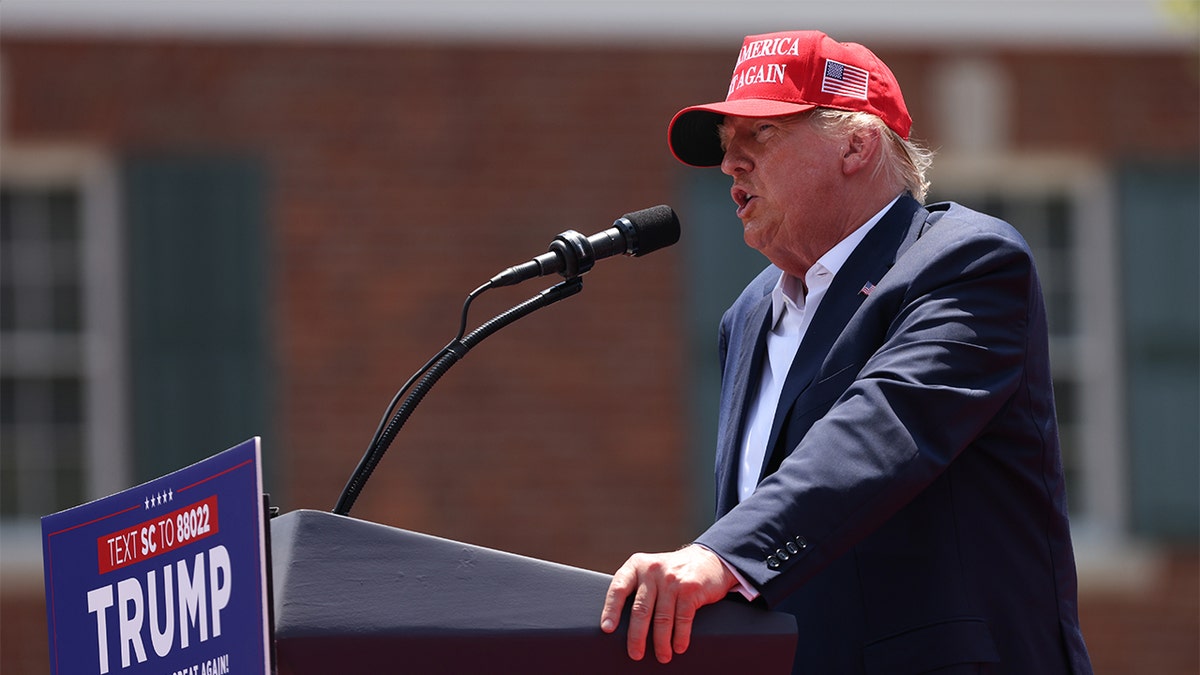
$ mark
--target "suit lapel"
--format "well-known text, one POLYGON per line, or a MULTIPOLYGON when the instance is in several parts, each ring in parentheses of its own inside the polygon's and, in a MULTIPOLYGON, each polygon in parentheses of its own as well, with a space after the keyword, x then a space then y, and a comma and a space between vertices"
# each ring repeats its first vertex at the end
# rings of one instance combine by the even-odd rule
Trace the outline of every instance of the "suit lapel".
POLYGON ((737 357, 733 365, 733 371, 723 374, 732 385, 729 409, 735 413, 732 418, 736 423, 726 425, 717 446, 717 484, 719 488, 717 496, 717 514, 721 516, 737 504, 737 469, 740 452, 740 441, 746 420, 747 408, 751 392, 757 392, 761 375, 766 332, 771 324, 771 297, 768 292, 753 308, 748 314, 746 325, 752 327, 736 345, 737 357))
POLYGON ((914 199, 904 196, 890 209, 857 247, 838 272, 821 302, 797 351, 781 393, 767 446, 770 450, 764 463, 762 477, 774 471, 790 449, 780 447, 780 438, 785 422, 798 399, 813 381, 833 344, 868 295, 863 290, 866 283, 877 284, 903 251, 911 245, 918 235, 926 213, 914 199))

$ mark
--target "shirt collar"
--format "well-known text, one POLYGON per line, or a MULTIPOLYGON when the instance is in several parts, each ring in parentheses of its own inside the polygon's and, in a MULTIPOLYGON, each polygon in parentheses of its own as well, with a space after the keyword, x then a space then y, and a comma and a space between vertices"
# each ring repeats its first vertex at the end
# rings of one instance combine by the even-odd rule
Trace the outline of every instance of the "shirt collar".
MULTIPOLYGON (((863 224, 840 241, 832 248, 819 258, 806 274, 807 287, 811 290, 820 272, 828 272, 828 279, 832 279, 838 272, 861 242, 886 213, 900 199, 898 195, 863 224)), ((802 306, 799 301, 805 300, 799 296, 803 288, 795 277, 782 271, 780 277, 772 293, 772 309, 773 323, 777 323, 782 315, 784 307, 790 305, 793 310, 802 306)))

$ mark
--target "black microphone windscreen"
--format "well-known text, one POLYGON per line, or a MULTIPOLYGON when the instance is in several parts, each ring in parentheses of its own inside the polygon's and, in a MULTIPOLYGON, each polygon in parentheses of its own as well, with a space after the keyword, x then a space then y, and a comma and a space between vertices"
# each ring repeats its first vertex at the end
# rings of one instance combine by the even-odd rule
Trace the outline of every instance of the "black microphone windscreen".
POLYGON ((637 240, 632 255, 637 257, 674 244, 680 239, 680 225, 677 215, 669 205, 659 205, 630 213, 624 216, 634 227, 637 234, 637 240))

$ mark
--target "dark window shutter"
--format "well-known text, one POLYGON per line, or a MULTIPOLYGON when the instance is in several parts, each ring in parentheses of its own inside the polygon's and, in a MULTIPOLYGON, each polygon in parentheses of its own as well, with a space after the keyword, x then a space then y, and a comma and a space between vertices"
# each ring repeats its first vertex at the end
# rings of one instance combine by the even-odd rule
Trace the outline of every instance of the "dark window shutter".
POLYGON ((1196 264, 1200 246, 1200 168, 1194 165, 1129 165, 1120 172, 1119 181, 1123 297, 1133 530, 1139 534, 1159 539, 1193 541, 1200 532, 1200 497, 1196 483, 1200 474, 1200 390, 1197 377, 1200 370, 1200 273, 1196 264))
POLYGON ((268 435, 267 230, 263 173, 254 162, 235 158, 139 157, 124 164, 124 208, 128 231, 129 307, 132 429, 137 480, 146 480, 173 471, 257 435, 268 435))

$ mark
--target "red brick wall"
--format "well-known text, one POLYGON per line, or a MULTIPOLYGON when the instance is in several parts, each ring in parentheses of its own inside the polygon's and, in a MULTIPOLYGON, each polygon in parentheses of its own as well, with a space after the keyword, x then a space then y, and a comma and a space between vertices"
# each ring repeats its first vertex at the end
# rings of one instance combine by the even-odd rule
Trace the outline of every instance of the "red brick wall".
MULTIPOLYGON (((665 150, 665 122, 683 105, 722 98, 733 51, 410 46, 371 44, 46 40, 6 38, 3 46, 5 139, 97 144, 118 158, 129 152, 228 152, 259 158, 269 170, 273 251, 270 319, 276 343, 277 427, 264 433, 277 500, 284 509, 331 507, 396 387, 454 334, 463 297, 497 270, 540 253, 561 230, 597 231, 625 211, 675 200, 679 169, 665 150)), ((584 293, 505 330, 480 346, 440 383, 404 429, 353 512, 358 517, 594 569, 613 570, 631 550, 671 548, 689 539, 693 496, 687 465, 681 252, 672 248, 642 260, 613 260, 587 277, 584 293)), ((1200 147, 1194 64, 1185 57, 1157 54, 1113 57, 1048 53, 1004 55, 1016 80, 1015 139, 1027 147, 1082 150, 1101 156, 1166 153, 1193 158, 1200 147), (1146 73, 1189 86, 1193 96, 1168 96, 1146 73), (1045 75, 1047 62, 1066 68, 1066 77, 1045 75)), ((1177 642, 1154 673, 1195 673, 1197 596, 1194 582, 1188 598, 1083 599, 1084 627, 1106 637, 1091 640, 1100 673, 1138 672, 1140 637, 1122 646, 1109 634, 1142 635, 1122 623, 1132 610, 1161 618, 1160 603, 1173 602, 1177 642)), ((880 49, 908 90, 918 136, 937 142, 928 103, 919 93, 937 54, 880 49)), ((27 603, 4 595, 3 671, 37 660, 46 642, 19 638, 13 627, 43 621, 27 603)), ((547 284, 485 294, 471 316, 482 321, 547 284)), ((1195 580, 1197 561, 1185 557, 1178 568, 1195 580)))
POLYGON ((49 672, 48 653, 48 635, 43 588, 39 579, 25 579, 15 580, 7 574, 0 582, 1 591, 0 598, 0 671, 24 675, 49 672))
POLYGON ((1131 589, 1086 589, 1081 601, 1081 625, 1097 673, 1171 673, 1181 675, 1200 672, 1200 558, 1194 550, 1166 558, 1157 574, 1144 586, 1136 585, 1131 589))
MULTIPOLYGON (((94 142, 114 152, 235 152, 260 157, 270 170, 274 245, 272 321, 278 345, 279 428, 264 440, 275 452, 284 508, 330 508, 396 387, 454 334, 465 294, 498 270, 544 251, 554 234, 571 227, 591 234, 627 211, 671 200, 674 165, 664 151, 664 120, 685 101, 717 94, 719 79, 701 88, 679 80, 688 60, 678 56, 649 63, 640 52, 565 52, 316 45, 35 42, 5 44, 9 137, 94 142)), ((670 249, 640 261, 610 261, 588 278, 583 295, 526 320, 484 343, 441 383, 404 430, 354 511, 363 517, 579 564, 610 567, 632 548, 672 546, 686 540, 687 486, 678 466, 684 461, 678 323, 678 254, 670 249)), ((486 294, 472 317, 479 321, 539 290, 533 285, 486 294)))

